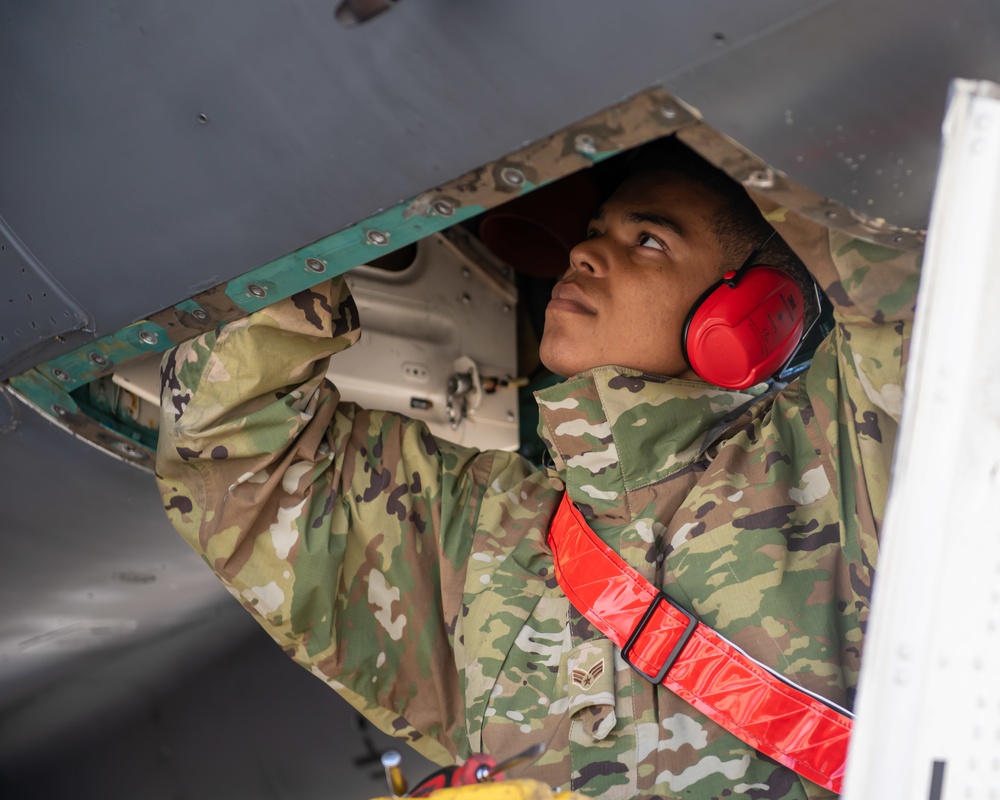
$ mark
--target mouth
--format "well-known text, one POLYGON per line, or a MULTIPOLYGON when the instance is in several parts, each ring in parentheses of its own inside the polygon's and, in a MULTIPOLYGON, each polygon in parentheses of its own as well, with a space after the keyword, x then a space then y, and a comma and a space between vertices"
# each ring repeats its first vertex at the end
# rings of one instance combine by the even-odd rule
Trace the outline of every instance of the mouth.
POLYGON ((576 284, 559 282, 554 288, 547 309, 590 315, 596 315, 596 310, 590 303, 581 289, 576 284))

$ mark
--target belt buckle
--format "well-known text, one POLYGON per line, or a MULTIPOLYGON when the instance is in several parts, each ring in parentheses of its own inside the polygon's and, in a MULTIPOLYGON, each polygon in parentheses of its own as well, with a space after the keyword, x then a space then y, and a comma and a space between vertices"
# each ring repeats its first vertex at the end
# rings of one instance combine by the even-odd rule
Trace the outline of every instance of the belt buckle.
POLYGON ((643 677, 655 685, 661 684, 690 638, 699 621, 694 616, 676 603, 661 590, 657 594, 650 603, 644 614, 631 633, 621 651, 623 660, 643 677), (658 673, 655 677, 651 676, 631 661, 630 656, 632 650, 661 602, 665 602, 687 618, 686 628, 658 673))

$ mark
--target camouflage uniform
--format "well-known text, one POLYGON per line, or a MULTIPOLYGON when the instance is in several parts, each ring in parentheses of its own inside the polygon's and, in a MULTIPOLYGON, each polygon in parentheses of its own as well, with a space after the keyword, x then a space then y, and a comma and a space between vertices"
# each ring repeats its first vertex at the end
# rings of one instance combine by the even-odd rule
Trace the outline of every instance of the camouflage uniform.
POLYGON ((540 428, 556 466, 540 471, 514 453, 477 451, 435 440, 420 422, 344 403, 324 377, 329 356, 351 345, 360 335, 356 309, 342 281, 328 283, 177 347, 166 356, 158 469, 160 486, 171 521, 284 650, 382 727, 442 763, 481 751, 504 758, 539 740, 548 748, 522 775, 604 798, 696 797, 815 798, 830 794, 760 755, 661 687, 654 687, 623 664, 616 649, 568 604, 555 579, 545 533, 564 486, 603 540, 682 605, 758 659, 839 704, 852 704, 898 416, 919 258, 818 229, 780 209, 768 217, 805 259, 837 307, 837 326, 804 376, 732 420, 727 417, 764 388, 739 393, 612 366, 593 369, 539 393, 540 428))

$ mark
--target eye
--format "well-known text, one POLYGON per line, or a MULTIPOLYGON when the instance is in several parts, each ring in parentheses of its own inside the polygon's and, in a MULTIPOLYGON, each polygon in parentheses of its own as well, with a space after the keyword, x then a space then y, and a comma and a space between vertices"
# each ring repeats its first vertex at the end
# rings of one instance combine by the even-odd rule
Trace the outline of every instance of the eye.
POLYGON ((656 249, 665 252, 666 249, 661 241, 655 237, 648 234, 644 233, 639 235, 636 245, 640 247, 644 247, 656 249))
POLYGON ((584 239, 587 240, 592 239, 600 235, 599 231, 592 227, 587 229, 584 239))

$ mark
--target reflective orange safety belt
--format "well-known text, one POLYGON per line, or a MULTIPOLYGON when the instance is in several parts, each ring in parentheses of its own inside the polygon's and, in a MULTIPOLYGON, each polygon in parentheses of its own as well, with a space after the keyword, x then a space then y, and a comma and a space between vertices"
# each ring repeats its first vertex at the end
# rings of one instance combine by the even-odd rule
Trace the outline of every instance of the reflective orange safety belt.
POLYGON ((620 648, 625 661, 653 684, 661 684, 746 743, 813 782, 840 794, 852 722, 850 713, 800 687, 755 660, 688 613, 629 566, 594 533, 565 493, 548 533, 558 583, 574 607, 620 648))

